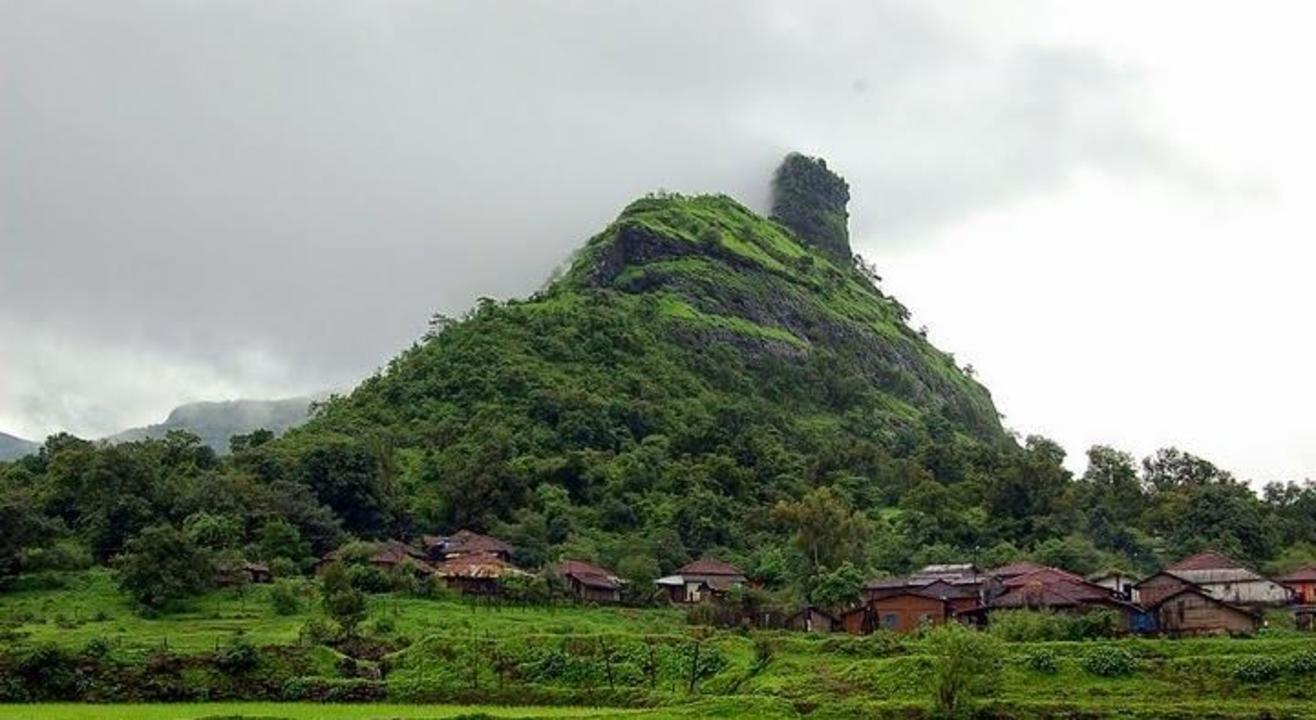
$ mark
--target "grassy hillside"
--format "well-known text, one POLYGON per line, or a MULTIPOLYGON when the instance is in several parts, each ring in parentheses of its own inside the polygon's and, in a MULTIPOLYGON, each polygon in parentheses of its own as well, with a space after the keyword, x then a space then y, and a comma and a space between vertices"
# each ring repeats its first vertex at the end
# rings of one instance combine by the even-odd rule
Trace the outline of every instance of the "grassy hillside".
MULTIPOLYGON (((635 713, 645 719, 697 717, 926 717, 934 663, 926 638, 880 633, 864 637, 761 631, 723 631, 691 625, 673 610, 577 607, 492 607, 449 598, 429 599, 387 594, 372 596, 368 630, 383 652, 376 661, 347 662, 337 651, 315 644, 302 629, 324 619, 312 596, 293 614, 279 615, 272 611, 265 587, 214 592, 192 601, 184 611, 156 618, 134 617, 100 572, 68 576, 66 588, 23 590, 0 596, 0 616, 8 619, 0 649, 0 700, 63 698, 33 693, 77 693, 102 700, 307 699, 306 687, 351 690, 340 698, 421 705, 395 708, 368 704, 341 712, 343 717, 447 717, 461 712, 530 717, 581 717, 594 712, 563 707, 656 708, 635 713), (514 712, 472 707, 463 704, 540 706, 514 712), (71 663, 78 682, 64 678, 61 661, 71 663), (260 647, 244 664, 240 647, 260 647), (459 703, 461 707, 435 707, 428 703, 459 703), (26 684, 12 681, 36 672, 26 684)), ((977 717, 1042 718, 1305 718, 1316 717, 1316 653, 1309 635, 1269 629, 1257 638, 1125 639, 1073 642, 1005 641, 1003 673, 977 717)), ((306 718, 309 706, 247 705, 182 705, 141 717, 240 716, 306 718)), ((33 718, 60 717, 57 707, 23 709, 33 718)), ((0 705, 0 716, 17 711, 0 705)))

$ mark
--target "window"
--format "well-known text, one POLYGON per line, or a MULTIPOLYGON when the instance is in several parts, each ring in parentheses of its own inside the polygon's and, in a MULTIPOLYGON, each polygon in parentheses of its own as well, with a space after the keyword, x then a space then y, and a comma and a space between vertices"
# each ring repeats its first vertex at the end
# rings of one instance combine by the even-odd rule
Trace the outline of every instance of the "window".
POLYGON ((895 613, 884 613, 881 617, 881 624, 884 629, 891 630, 896 630, 899 626, 899 615, 895 613))

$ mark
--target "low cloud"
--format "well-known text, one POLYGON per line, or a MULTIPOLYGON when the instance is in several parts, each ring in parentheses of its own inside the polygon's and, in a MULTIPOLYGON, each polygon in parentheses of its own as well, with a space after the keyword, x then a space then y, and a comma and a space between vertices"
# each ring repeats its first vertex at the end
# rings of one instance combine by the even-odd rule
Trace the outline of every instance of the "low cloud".
POLYGON ((516 3, 126 2, 0 3, 0 320, 0 421, 8 431, 38 436, 62 428, 93 435, 159 417, 185 399, 292 394, 360 378, 419 336, 431 311, 459 312, 477 297, 523 295, 630 199, 649 190, 726 191, 761 207, 770 170, 790 148, 823 154, 852 181, 855 235, 886 248, 905 247, 976 212, 1055 188, 1086 168, 1119 175, 1196 175, 1139 117, 1140 78, 1082 47, 1048 47, 977 32, 924 3, 516 3))

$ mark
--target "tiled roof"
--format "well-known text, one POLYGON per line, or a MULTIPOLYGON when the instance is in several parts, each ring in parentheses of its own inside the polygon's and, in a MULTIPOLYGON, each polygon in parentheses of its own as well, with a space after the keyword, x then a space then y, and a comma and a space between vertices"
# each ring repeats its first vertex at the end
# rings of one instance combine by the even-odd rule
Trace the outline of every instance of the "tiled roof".
POLYGON ((447 578, 466 578, 483 579, 498 578, 510 575, 530 575, 524 571, 503 560, 499 556, 492 554, 470 554, 443 561, 434 567, 435 574, 447 578))
POLYGON ((506 543, 493 537, 477 533, 463 528, 448 538, 443 545, 443 553, 448 554, 503 553, 510 555, 514 549, 506 543))
POLYGON ((1288 574, 1282 578, 1282 582, 1316 582, 1316 565, 1311 565, 1296 570, 1288 574))
POLYGON ((613 573, 601 567, 586 562, 574 560, 566 560, 553 566, 552 571, 565 577, 570 577, 587 586, 611 590, 619 590, 622 585, 622 580, 613 573))
POLYGON ((1212 551, 1204 551, 1183 559, 1165 569, 1173 572, 1191 570, 1244 569, 1244 565, 1218 552, 1212 551))

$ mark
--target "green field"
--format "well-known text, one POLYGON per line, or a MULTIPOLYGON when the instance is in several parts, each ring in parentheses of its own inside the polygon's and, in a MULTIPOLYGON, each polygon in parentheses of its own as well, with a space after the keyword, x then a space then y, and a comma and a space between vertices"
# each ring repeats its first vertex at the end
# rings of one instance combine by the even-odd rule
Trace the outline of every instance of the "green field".
MULTIPOLYGON (((356 659, 311 641, 302 628, 321 619, 313 594, 296 615, 276 615, 263 588, 213 591, 176 612, 150 618, 135 615, 103 571, 66 577, 61 588, 15 590, 0 595, 0 699, 27 700, 89 698, 105 705, 0 705, 0 718, 59 718, 326 717, 330 718, 513 717, 596 717, 623 714, 648 720, 691 717, 923 717, 929 705, 933 661, 926 641, 914 636, 823 636, 781 631, 727 631, 691 626, 678 610, 578 607, 499 607, 455 600, 375 595, 365 631, 380 644, 374 654, 356 659), (45 695, 23 695, 35 682, 56 688, 45 695), (140 700, 172 700, 170 704, 114 704, 140 700), (233 702, 245 700, 301 700, 313 702, 233 702), (320 705, 324 700, 357 704, 320 705)), ((983 717, 1152 718, 1316 718, 1316 638, 1292 631, 1271 629, 1254 638, 1130 639, 1059 642, 1006 642, 1001 679, 982 704, 983 717)))
POLYGON ((0 705, 0 717, 9 720, 99 720, 103 718, 130 720, 200 720, 206 718, 285 718, 292 720, 435 720, 482 714, 497 718, 583 718, 634 715, 636 711, 605 709, 531 707, 517 708, 482 706, 370 704, 357 705, 297 703, 179 703, 175 704, 111 704, 107 705, 71 704, 0 705))

